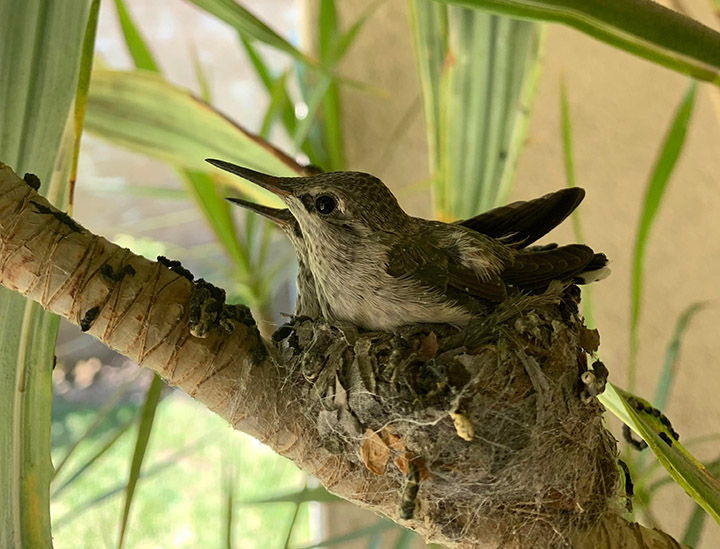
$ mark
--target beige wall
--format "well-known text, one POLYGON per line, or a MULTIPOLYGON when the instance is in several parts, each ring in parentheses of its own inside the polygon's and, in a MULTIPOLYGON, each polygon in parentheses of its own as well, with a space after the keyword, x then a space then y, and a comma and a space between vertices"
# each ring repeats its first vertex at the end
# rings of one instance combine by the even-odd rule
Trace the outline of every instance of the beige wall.
MULTIPOLYGON (((596 318, 602 337, 601 353, 611 372, 611 380, 622 386, 626 384, 627 334, 629 319, 629 273, 634 234, 646 182, 664 133, 689 81, 684 77, 604 45, 570 29, 554 26, 549 29, 544 67, 534 108, 526 148, 521 156, 513 198, 528 198, 565 186, 559 124, 559 75, 565 74, 572 114, 577 182, 589 192, 581 211, 588 243, 610 256, 614 275, 595 287, 596 318)), ((693 301, 709 301, 709 307, 697 316, 684 341, 675 387, 666 411, 684 440, 720 431, 720 286, 717 282, 720 263, 720 118, 710 99, 720 100, 719 90, 703 84, 699 91, 685 149, 670 183, 647 249, 645 304, 642 317, 639 383, 638 394, 651 398, 666 346, 679 313, 693 301)), ((383 99, 347 89, 342 94, 349 160, 352 168, 375 172, 400 193, 402 203, 414 214, 428 214, 427 193, 402 191, 428 176, 422 116, 419 111, 408 132, 403 136, 389 165, 378 165, 378 159, 391 142, 391 133, 419 93, 404 0, 387 0, 370 21, 347 57, 343 73, 384 87, 391 93, 383 99)), ((691 508, 689 499, 674 485, 661 491, 655 510, 659 526, 680 536, 691 508)), ((367 7, 365 2, 338 0, 344 25, 353 20, 367 7)), ((706 0, 686 1, 692 15, 715 25, 706 0)), ((701 547, 720 547, 720 529, 709 519, 701 547)), ((693 448, 701 459, 718 458, 720 447, 716 441, 693 448)), ((563 243, 573 239, 568 223, 553 235, 563 243)))

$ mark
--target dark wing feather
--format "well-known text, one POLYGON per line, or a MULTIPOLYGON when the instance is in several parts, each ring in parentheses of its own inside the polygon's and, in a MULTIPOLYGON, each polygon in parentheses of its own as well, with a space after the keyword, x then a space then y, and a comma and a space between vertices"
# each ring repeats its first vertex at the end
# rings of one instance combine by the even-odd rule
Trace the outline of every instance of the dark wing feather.
POLYGON ((452 250, 445 249, 438 245, 429 233, 422 240, 415 235, 394 244, 389 250, 387 258, 387 273, 396 278, 409 278, 430 289, 440 293, 463 304, 470 298, 480 299, 485 301, 500 302, 506 298, 506 285, 497 274, 489 273, 485 276, 480 276, 477 271, 462 264, 452 250))
POLYGON ((507 283, 522 289, 533 290, 544 289, 552 280, 570 280, 584 272, 603 267, 607 262, 607 258, 602 254, 595 254, 592 249, 583 245, 573 244, 542 251, 517 252, 512 263, 507 264, 501 275, 502 279, 507 283))
POLYGON ((586 192, 578 186, 557 191, 529 201, 520 201, 496 208, 469 219, 455 222, 458 224, 491 237, 502 240, 505 244, 516 247, 524 247, 536 241, 556 227, 574 211, 583 199, 586 192))

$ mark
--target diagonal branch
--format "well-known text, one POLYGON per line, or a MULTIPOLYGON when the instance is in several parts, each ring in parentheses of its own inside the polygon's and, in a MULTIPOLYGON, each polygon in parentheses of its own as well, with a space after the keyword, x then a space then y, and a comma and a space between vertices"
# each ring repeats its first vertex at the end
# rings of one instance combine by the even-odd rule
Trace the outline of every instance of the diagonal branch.
POLYGON ((586 355, 597 347, 597 334, 585 329, 578 315, 576 287, 556 288, 541 296, 516 297, 462 332, 447 326, 420 326, 397 333, 359 333, 352 326, 329 326, 322 321, 297 320, 276 331, 271 342, 263 341, 248 310, 231 318, 231 333, 215 328, 204 339, 192 336, 187 326, 194 286, 183 270, 137 256, 93 234, 56 209, 4 165, 0 163, 0 282, 78 325, 114 349, 153 370, 241 430, 252 435, 315 476, 335 494, 383 514, 436 542, 459 547, 543 547, 564 544, 575 547, 680 547, 670 536, 627 522, 617 514, 623 506, 618 479, 615 442, 602 425, 602 406, 581 392, 580 375, 589 371, 586 355))

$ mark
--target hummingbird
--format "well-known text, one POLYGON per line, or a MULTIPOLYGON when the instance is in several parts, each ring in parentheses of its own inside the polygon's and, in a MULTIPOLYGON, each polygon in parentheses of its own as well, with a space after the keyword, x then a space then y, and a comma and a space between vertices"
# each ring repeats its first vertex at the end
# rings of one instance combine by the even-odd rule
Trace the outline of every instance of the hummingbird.
POLYGON ((298 225, 304 252, 298 252, 311 272, 321 313, 325 320, 350 322, 363 329, 390 331, 407 324, 424 323, 446 323, 461 326, 503 302, 511 292, 541 292, 554 280, 586 283, 608 276, 607 258, 584 245, 528 247, 569 215, 584 197, 582 189, 560 191, 532 201, 511 204, 462 222, 453 224, 413 217, 404 212, 391 192, 380 179, 362 172, 333 172, 301 177, 275 177, 219 160, 207 159, 211 164, 244 178, 274 193, 285 203, 298 225))

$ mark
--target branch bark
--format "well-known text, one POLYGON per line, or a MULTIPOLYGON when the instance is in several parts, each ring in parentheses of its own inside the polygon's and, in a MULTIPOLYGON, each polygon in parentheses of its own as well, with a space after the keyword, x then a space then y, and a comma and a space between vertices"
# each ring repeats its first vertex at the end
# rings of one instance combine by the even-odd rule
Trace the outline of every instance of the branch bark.
POLYGON ((577 313, 577 289, 557 287, 541 296, 513 298, 492 315, 461 331, 445 326, 419 326, 396 333, 359 333, 352 327, 299 319, 280 328, 269 342, 262 339, 249 312, 231 319, 232 333, 217 329, 201 339, 190 335, 188 320, 194 285, 180 270, 147 260, 90 233, 47 202, 8 167, 0 163, 0 282, 78 325, 110 347, 153 370, 241 430, 257 438, 317 478, 333 493, 388 517, 438 543, 456 547, 616 547, 633 548, 680 547, 669 535, 625 521, 621 515, 624 504, 619 488, 615 441, 602 425, 602 408, 594 399, 583 398, 580 375, 587 370, 587 352, 595 351, 598 336, 584 327, 577 313))

